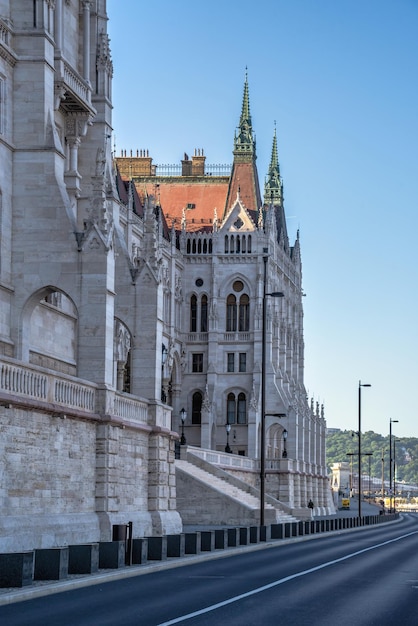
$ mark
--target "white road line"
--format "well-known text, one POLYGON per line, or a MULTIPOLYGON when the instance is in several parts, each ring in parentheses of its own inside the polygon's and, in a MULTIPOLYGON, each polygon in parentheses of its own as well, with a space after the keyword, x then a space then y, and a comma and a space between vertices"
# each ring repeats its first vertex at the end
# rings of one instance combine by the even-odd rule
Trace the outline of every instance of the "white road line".
POLYGON ((291 580, 298 578, 354 557, 367 552, 384 546, 408 537, 418 533, 418 531, 414 531, 398 537, 349 554, 345 556, 322 564, 286 577, 239 595, 197 611, 173 619, 160 624, 157 626, 169 626, 180 623, 198 616, 215 610, 222 607, 239 601, 243 599, 262 592, 280 585, 291 580))

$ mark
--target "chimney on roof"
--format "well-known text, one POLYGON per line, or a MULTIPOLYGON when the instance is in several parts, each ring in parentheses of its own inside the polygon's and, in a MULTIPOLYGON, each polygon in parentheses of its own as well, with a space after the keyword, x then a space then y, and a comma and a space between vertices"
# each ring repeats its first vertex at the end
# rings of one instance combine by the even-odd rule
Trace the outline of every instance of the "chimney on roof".
POLYGON ((181 161, 182 165, 182 176, 191 176, 192 174, 192 161, 189 160, 189 156, 185 153, 184 154, 184 159, 181 161))
POLYGON ((149 151, 144 149, 136 150, 136 156, 132 156, 134 151, 130 150, 130 156, 127 157, 126 150, 122 150, 121 157, 116 157, 116 161, 122 178, 127 178, 145 176, 151 176, 155 175, 155 166, 152 165, 152 159, 149 155, 149 151))
POLYGON ((203 149, 196 149, 192 158, 192 176, 205 176, 205 162, 206 158, 204 155, 203 149))

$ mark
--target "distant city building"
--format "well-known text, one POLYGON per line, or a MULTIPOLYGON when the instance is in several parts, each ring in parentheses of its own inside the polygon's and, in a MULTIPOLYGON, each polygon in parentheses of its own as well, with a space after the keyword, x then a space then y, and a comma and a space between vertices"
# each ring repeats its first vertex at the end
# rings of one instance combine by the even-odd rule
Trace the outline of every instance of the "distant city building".
MULTIPOLYGON (((189 446, 221 452, 225 448, 226 424, 230 424, 229 445, 234 454, 247 457, 257 467, 260 457, 263 336, 266 350, 266 490, 295 513, 306 511, 311 497, 318 514, 332 511, 325 461, 325 423, 323 407, 308 401, 304 385, 303 294, 299 235, 291 246, 287 232, 275 133, 263 201, 259 187, 247 78, 238 130, 234 140, 232 170, 225 166, 208 168, 202 148, 184 157, 179 172, 159 171, 146 152, 115 158, 111 151, 111 87, 113 71, 107 29, 106 0, 4 1, 0 5, 0 298, 0 508, 0 550, 10 551, 111 539, 113 525, 133 521, 134 536, 179 533, 183 527, 176 500, 175 446, 182 428, 179 417, 182 407, 188 412, 183 428, 189 446), (282 293, 282 297, 267 296, 267 326, 263 328, 263 293, 282 293)), ((257 487, 258 474, 250 477, 257 487)))

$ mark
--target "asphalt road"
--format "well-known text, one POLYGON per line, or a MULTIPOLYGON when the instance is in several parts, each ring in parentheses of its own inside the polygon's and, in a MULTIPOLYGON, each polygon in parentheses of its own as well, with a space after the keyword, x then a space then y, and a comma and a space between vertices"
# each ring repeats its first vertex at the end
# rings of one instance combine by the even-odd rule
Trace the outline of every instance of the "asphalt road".
POLYGON ((275 626, 281 624, 288 626, 399 626, 417 626, 418 619, 418 514, 406 514, 399 522, 284 544, 269 544, 260 549, 103 584, 0 607, 0 625, 5 626, 166 626, 185 623, 189 626, 217 625, 240 626, 275 626))

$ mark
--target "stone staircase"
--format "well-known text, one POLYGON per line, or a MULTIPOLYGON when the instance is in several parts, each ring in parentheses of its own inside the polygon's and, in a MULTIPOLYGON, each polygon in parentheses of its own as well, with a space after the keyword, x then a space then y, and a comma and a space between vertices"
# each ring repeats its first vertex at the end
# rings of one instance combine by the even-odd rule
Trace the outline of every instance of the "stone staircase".
MULTIPOLYGON (((208 467, 204 468, 186 460, 176 460, 177 508, 185 525, 259 525, 260 499, 255 489, 220 469, 208 467)), ((280 503, 272 498, 266 498, 265 509, 265 525, 296 521, 296 518, 280 509, 280 503)))

